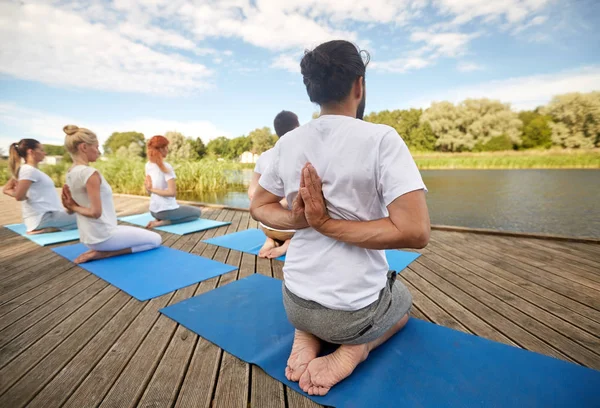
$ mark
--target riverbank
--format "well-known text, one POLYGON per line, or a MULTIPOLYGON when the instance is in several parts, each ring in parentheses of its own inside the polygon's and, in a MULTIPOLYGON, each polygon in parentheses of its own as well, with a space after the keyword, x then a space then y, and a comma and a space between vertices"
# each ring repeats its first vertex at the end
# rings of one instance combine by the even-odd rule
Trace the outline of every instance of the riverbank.
POLYGON ((562 150, 538 150, 470 153, 437 153, 429 152, 423 153, 415 152, 413 156, 420 170, 485 169, 600 169, 600 149, 586 150, 562 150))

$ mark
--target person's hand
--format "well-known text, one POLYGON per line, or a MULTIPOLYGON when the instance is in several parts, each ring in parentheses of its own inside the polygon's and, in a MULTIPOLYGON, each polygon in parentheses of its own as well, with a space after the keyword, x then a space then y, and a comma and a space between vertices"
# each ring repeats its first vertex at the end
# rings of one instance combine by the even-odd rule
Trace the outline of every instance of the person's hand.
MULTIPOLYGON (((291 213, 295 224, 294 229, 300 229, 307 228, 309 225, 305 216, 305 208, 303 200, 299 190, 296 197, 292 203, 291 213)), ((303 184, 301 181, 301 188, 303 184)))
POLYGON ((151 191, 153 186, 151 176, 149 175, 147 175, 145 179, 144 185, 146 190, 148 194, 150 194, 153 192, 151 191))
POLYGON ((12 178, 6 183, 6 184, 3 189, 3 191, 5 194, 10 196, 9 192, 14 192, 15 188, 16 189, 18 182, 16 179, 12 178))
POLYGON ((79 205, 78 204, 73 198, 71 194, 69 186, 65 184, 62 189, 62 191, 61 198, 63 206, 66 208, 69 213, 73 213, 75 208, 79 205))
POLYGON ((326 206, 322 190, 322 182, 315 169, 310 163, 307 163, 302 170, 300 193, 303 201, 305 218, 310 226, 316 230, 319 231, 330 218, 326 206))

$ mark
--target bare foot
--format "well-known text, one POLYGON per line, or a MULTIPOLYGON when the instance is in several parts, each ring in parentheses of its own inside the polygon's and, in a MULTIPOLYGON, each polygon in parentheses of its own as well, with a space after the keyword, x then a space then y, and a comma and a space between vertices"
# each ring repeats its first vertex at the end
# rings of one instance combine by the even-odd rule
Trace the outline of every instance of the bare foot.
POLYGON ((45 233, 50 233, 59 232, 60 230, 60 229, 52 227, 48 227, 50 228, 39 229, 41 230, 35 230, 27 232, 28 235, 33 235, 45 233))
POLYGON ((290 240, 286 240, 283 245, 274 248, 269 251, 266 257, 272 259, 285 255, 287 251, 290 244, 290 240))
POLYGON ((171 224, 169 220, 153 220, 155 221, 150 221, 146 226, 145 228, 147 229, 151 229, 162 226, 171 224))
POLYGON ((267 237, 265 242, 261 249, 260 250, 258 256, 262 258, 267 258, 267 256, 271 250, 277 246, 276 242, 272 239, 267 237))
POLYGON ((100 255, 100 251, 90 250, 80 255, 73 261, 75 264, 79 264, 87 262, 95 259, 99 259, 100 255))
POLYGON ((317 395, 322 396, 327 394, 332 387, 350 375, 359 364, 367 358, 368 354, 368 344, 362 344, 360 345, 341 345, 336 351, 329 355, 312 360, 307 366, 305 371, 299 380, 299 385, 302 390, 310 395, 317 395))
POLYGON ((317 357, 320 349, 321 343, 319 339, 313 335, 296 329, 291 353, 285 371, 286 378, 291 381, 298 381, 305 371, 308 364, 317 357))

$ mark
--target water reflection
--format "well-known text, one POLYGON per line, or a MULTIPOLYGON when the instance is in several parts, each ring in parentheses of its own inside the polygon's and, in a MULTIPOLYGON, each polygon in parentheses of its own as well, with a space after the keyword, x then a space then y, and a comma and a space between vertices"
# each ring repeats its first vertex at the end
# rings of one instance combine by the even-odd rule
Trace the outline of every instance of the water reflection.
MULTIPOLYGON (((429 191, 427 199, 433 223, 446 225, 575 236, 600 237, 600 170, 434 170, 421 172, 429 191)), ((245 189, 223 193, 211 193, 180 198, 244 208, 248 208, 249 202, 245 189)), ((248 183, 253 171, 248 170, 236 176, 248 183)))

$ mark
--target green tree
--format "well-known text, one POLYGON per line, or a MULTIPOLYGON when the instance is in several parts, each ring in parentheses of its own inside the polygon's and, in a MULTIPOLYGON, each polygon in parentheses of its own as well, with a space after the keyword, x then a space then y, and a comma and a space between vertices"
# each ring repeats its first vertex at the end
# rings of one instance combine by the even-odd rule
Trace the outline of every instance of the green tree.
POLYGON ((226 157, 230 159, 237 159, 243 152, 252 150, 252 141, 250 137, 243 136, 232 139, 229 139, 228 146, 226 157))
POLYGON ((64 146, 60 145, 58 145, 44 144, 44 149, 47 155, 52 156, 62 156, 66 155, 66 151, 64 146))
POLYGON ((572 93, 556 96, 553 99, 542 111, 543 114, 550 115, 554 121, 549 124, 552 130, 552 140, 554 144, 564 147, 571 148, 590 148, 600 146, 600 92, 583 93, 572 93))
POLYGON ((164 136, 169 140, 169 149, 168 160, 174 161, 183 160, 197 160, 198 156, 197 152, 193 149, 193 142, 182 134, 179 132, 171 131, 164 134, 164 136))
POLYGON ((207 149, 203 141, 200 137, 198 137, 194 140, 190 141, 191 144, 193 149, 197 154, 199 158, 203 158, 207 153, 207 149))
POLYGON ((104 152, 109 155, 116 154, 119 148, 123 146, 127 148, 133 143, 137 144, 142 148, 142 152, 141 157, 145 157, 146 146, 144 136, 142 133, 132 131, 130 132, 116 132, 112 133, 110 137, 106 141, 103 146, 104 152))
POLYGON ((134 142, 132 142, 127 149, 128 151, 129 156, 133 158, 141 158, 143 155, 143 149, 138 143, 134 142))
POLYGON ((248 137, 252 142, 252 152, 256 154, 260 154, 274 146, 278 139, 277 136, 272 133, 270 127, 265 127, 256 129, 249 133, 248 137))
POLYGON ((129 151, 128 147, 124 146, 120 146, 117 151, 116 154, 117 157, 122 158, 128 158, 129 156, 129 151))
POLYGON ((409 139, 410 143, 409 148, 413 149, 417 151, 433 151, 435 148, 437 139, 430 126, 429 123, 420 123, 419 126, 414 128, 410 130, 409 139))
POLYGON ((552 145, 552 130, 550 126, 551 121, 551 117, 543 115, 535 111, 524 111, 519 113, 519 119, 523 122, 522 139, 522 147, 526 149, 533 148, 550 148, 552 145))
POLYGON ((457 106, 449 102, 434 103, 421 115, 421 122, 428 122, 434 134, 437 138, 436 147, 443 151, 469 151, 477 147, 485 146, 490 140, 500 136, 506 136, 511 142, 513 146, 521 145, 521 133, 522 123, 517 114, 510 109, 510 105, 487 99, 467 99, 457 106))
POLYGON ((229 141, 231 140, 224 136, 222 136, 212 140, 207 144, 206 149, 208 154, 214 157, 226 157, 229 151, 229 141))
POLYGON ((474 146, 473 151, 504 151, 513 149, 513 142, 508 136, 504 135, 501 135, 490 138, 486 143, 479 143, 474 146))

